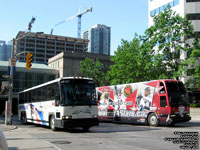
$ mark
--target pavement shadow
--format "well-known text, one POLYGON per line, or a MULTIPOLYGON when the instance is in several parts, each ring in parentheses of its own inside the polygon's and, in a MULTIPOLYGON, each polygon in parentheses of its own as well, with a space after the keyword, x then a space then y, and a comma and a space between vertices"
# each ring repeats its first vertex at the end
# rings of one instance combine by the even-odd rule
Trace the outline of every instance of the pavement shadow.
POLYGON ((197 121, 193 121, 191 122, 177 123, 174 125, 169 127, 174 128, 182 128, 195 127, 200 127, 200 122, 197 121))
POLYGON ((106 123, 102 123, 98 126, 91 127, 88 131, 84 131, 82 128, 74 128, 66 130, 66 132, 75 133, 106 133, 123 132, 131 132, 135 131, 133 132, 147 131, 158 130, 162 130, 158 127, 151 127, 143 125, 144 126, 138 125, 126 124, 122 124, 106 123))
POLYGON ((8 150, 18 150, 18 148, 16 147, 9 147, 8 150))

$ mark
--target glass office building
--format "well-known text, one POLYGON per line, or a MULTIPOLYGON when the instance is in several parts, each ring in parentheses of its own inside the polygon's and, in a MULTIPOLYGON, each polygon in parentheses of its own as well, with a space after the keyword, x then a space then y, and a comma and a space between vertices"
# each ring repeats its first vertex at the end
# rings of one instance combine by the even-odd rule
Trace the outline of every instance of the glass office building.
MULTIPOLYGON (((51 68, 44 64, 32 64, 32 69, 30 70, 25 69, 26 63, 17 62, 16 64, 16 68, 14 69, 13 86, 13 102, 14 110, 12 111, 16 112, 17 108, 17 102, 18 92, 31 87, 44 83, 48 81, 53 80, 59 77, 59 71, 51 68)), ((9 62, 7 61, 0 61, 0 114, 4 111, 5 105, 5 101, 9 100, 8 99, 9 84, 8 80, 9 74, 8 76, 9 71, 9 67, 8 66, 9 62)))

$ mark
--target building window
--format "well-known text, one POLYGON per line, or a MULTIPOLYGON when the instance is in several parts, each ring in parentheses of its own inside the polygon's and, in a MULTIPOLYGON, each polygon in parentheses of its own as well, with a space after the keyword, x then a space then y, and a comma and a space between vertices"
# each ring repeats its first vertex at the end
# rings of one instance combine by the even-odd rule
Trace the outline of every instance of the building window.
POLYGON ((186 0, 186 2, 200 2, 200 0, 186 0))
POLYGON ((179 0, 174 0, 170 2, 155 9, 150 11, 150 16, 153 17, 157 14, 161 13, 160 12, 164 11, 164 9, 166 9, 169 5, 171 8, 179 4, 179 0))
POLYGON ((174 0, 174 6, 175 6, 179 4, 179 0, 174 0))
POLYGON ((187 19, 190 20, 200 20, 200 13, 197 13, 193 14, 187 14, 187 19))

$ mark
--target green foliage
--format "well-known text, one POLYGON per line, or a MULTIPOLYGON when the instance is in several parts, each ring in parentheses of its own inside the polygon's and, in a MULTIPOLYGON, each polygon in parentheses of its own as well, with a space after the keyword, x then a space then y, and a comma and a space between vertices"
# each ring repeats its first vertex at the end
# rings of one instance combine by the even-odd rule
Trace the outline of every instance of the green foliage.
POLYGON ((109 81, 111 85, 137 82, 158 79, 175 78, 177 79, 183 76, 185 72, 189 72, 193 76, 189 81, 194 85, 200 87, 200 59, 197 64, 197 57, 200 57, 200 47, 199 42, 197 37, 193 42, 193 46, 188 43, 188 38, 194 35, 193 27, 189 21, 184 17, 184 18, 174 12, 168 7, 164 12, 162 12, 154 17, 154 24, 146 30, 144 36, 135 35, 132 41, 122 40, 120 45, 115 53, 111 58, 114 64, 110 66, 110 70, 105 75, 104 70, 104 66, 98 61, 94 61, 87 58, 81 62, 80 67, 80 71, 83 76, 89 77, 93 78, 96 82, 98 86, 104 85, 109 81), (184 53, 192 54, 186 61, 180 56, 184 53))
POLYGON ((105 79, 104 66, 99 60, 94 61, 93 59, 86 58, 86 59, 80 62, 80 74, 85 77, 93 78, 96 84, 96 86, 100 86, 105 85, 106 81, 105 79))
POLYGON ((192 35, 193 33, 193 27, 189 21, 185 18, 183 18, 174 12, 168 7, 165 11, 161 13, 154 17, 154 24, 145 31, 145 35, 143 38, 144 42, 147 42, 152 49, 154 56, 153 61, 154 59, 154 66, 160 70, 160 74, 159 78, 179 78, 182 74, 179 70, 179 66, 182 61, 183 61, 180 57, 183 52, 186 52, 191 50, 191 49, 190 45, 186 43, 187 37, 192 35))
POLYGON ((148 49, 146 49, 144 45, 141 45, 141 40, 136 34, 133 40, 129 42, 125 40, 122 40, 122 44, 118 48, 115 54, 112 58, 113 63, 115 64, 111 66, 109 72, 108 70, 107 75, 106 77, 109 82, 110 80, 110 84, 114 85, 115 84, 129 83, 133 82, 137 82, 141 81, 148 80, 153 76, 151 68, 152 68, 152 62, 151 58, 152 58, 151 54, 148 49))
POLYGON ((190 107, 200 107, 200 103, 198 103, 192 104, 194 103, 190 104, 190 107))
POLYGON ((180 65, 180 70, 186 74, 188 74, 190 77, 188 81, 186 83, 187 86, 191 88, 200 87, 200 46, 199 42, 198 37, 194 37, 196 38, 193 41, 193 47, 190 53, 191 53, 188 59, 182 62, 181 67, 180 65))

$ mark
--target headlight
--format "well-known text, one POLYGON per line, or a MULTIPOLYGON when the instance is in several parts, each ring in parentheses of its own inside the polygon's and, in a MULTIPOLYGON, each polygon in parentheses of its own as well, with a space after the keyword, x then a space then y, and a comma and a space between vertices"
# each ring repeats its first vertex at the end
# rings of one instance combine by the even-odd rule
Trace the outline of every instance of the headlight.
POLYGON ((98 118, 98 115, 92 115, 92 118, 98 118))
POLYGON ((63 120, 68 119, 72 119, 72 116, 62 116, 62 118, 63 120))

